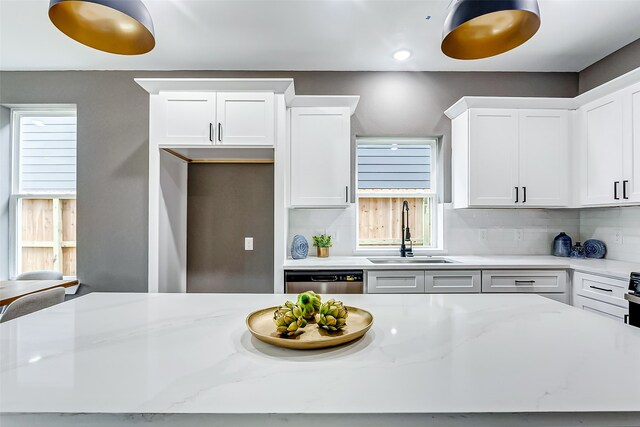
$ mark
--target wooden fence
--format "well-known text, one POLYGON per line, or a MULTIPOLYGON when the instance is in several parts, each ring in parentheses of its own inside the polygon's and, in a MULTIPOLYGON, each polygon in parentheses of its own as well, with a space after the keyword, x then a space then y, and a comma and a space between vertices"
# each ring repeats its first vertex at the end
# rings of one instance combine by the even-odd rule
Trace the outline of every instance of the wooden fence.
POLYGON ((21 272, 40 270, 51 270, 60 271, 66 276, 76 276, 76 199, 48 198, 23 198, 21 202, 21 229, 19 247, 21 254, 21 272))
POLYGON ((358 202, 358 223, 359 229, 358 236, 359 246, 391 246, 400 245, 401 239, 402 203, 406 199, 409 203, 409 225, 411 233, 411 239, 416 246, 429 245, 430 222, 428 204, 430 199, 421 198, 369 197, 359 197, 358 202))

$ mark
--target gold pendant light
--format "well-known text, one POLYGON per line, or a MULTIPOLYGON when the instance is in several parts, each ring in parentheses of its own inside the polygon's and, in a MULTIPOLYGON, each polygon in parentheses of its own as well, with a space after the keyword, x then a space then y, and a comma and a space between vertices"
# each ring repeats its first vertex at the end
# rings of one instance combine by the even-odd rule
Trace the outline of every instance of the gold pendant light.
POLYGON ((143 3, 139 0, 51 0, 48 13, 51 21, 58 29, 71 38, 87 46, 103 51, 116 54, 129 55, 143 54, 152 50, 155 45, 154 28, 151 16, 143 3))
POLYGON ((443 53, 452 58, 467 60, 485 58, 501 54, 515 48, 529 40, 539 29, 541 21, 537 0, 458 0, 447 17, 443 32, 443 38, 441 46, 443 53))

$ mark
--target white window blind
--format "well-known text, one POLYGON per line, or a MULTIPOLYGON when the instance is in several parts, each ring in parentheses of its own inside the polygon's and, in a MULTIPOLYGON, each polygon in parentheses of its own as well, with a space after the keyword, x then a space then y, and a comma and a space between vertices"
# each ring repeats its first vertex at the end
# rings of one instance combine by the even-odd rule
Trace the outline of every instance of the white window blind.
POLYGON ((75 115, 61 115, 55 116, 39 115, 20 115, 19 130, 20 134, 18 175, 19 189, 20 193, 76 193, 76 137, 77 119, 75 115))

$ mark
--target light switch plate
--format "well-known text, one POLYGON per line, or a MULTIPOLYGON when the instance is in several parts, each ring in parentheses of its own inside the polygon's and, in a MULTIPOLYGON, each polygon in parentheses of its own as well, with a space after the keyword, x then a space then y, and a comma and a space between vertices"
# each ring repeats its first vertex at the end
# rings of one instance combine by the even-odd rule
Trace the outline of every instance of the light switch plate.
POLYGON ((254 247, 253 237, 245 237, 245 250, 248 251, 253 251, 254 247))

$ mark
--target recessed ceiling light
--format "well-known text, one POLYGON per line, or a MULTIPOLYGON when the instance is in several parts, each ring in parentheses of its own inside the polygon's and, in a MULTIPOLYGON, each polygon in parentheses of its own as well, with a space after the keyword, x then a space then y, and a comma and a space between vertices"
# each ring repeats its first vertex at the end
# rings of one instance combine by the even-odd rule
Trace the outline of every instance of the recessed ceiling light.
POLYGON ((403 49, 401 50, 399 50, 393 54, 394 59, 398 60, 399 61, 404 61, 408 59, 411 55, 411 53, 409 50, 403 49))

